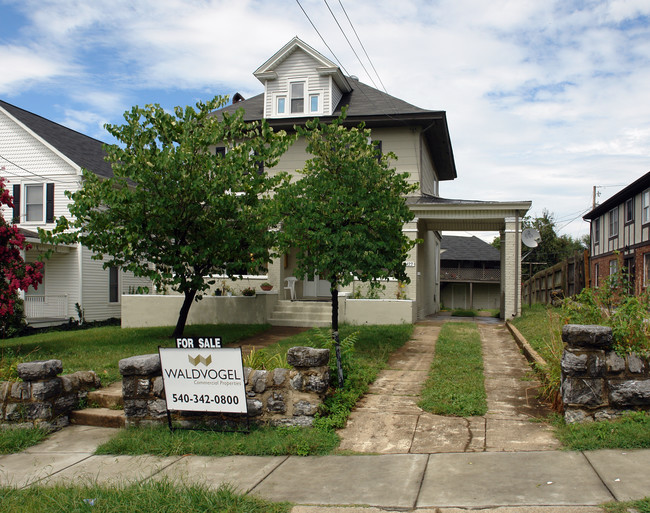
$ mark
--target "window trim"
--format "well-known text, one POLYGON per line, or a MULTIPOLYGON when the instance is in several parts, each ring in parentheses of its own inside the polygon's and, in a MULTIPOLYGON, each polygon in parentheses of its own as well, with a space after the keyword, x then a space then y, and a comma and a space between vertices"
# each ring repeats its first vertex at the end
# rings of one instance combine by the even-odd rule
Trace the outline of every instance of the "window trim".
POLYGON ((289 82, 289 115, 304 115, 306 112, 306 95, 308 90, 307 83, 307 79, 302 79, 298 80, 293 80, 289 82), (302 96, 298 96, 294 97, 294 85, 302 84, 302 96), (294 100, 302 100, 302 110, 294 110, 294 100))
POLYGON ((282 95, 278 95, 275 97, 274 104, 275 113, 278 115, 285 115, 287 114, 286 110, 287 99, 287 95, 283 94, 282 95), (280 110, 280 103, 282 100, 282 110, 280 110))
POLYGON ((650 252, 648 252, 643 254, 644 273, 643 275, 644 279, 643 286, 646 287, 650 286, 650 252))
POLYGON ((593 286, 594 288, 598 287, 599 283, 599 263, 595 263, 594 265, 594 269, 593 286))
POLYGON ((312 114, 320 114, 322 111, 321 93, 309 93, 309 113, 312 114), (317 103, 316 107, 315 111, 312 107, 313 107, 312 102, 315 99, 317 103))

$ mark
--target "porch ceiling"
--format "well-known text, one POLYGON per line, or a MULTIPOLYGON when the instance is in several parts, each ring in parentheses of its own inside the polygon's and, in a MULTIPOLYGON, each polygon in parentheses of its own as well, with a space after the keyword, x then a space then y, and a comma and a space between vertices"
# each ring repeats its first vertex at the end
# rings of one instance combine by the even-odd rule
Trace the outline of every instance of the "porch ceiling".
POLYGON ((424 195, 419 197, 412 197, 407 200, 409 207, 419 221, 420 225, 428 230, 437 231, 500 231, 505 229, 505 220, 509 218, 523 217, 531 206, 532 202, 528 201, 512 202, 493 202, 445 199, 424 195))

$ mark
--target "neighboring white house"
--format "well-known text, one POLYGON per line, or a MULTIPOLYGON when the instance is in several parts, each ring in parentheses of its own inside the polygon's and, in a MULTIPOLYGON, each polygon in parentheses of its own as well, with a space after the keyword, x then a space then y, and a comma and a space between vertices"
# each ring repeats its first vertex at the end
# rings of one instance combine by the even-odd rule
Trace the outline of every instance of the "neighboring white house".
POLYGON ((39 242, 37 228, 52 229, 56 218, 62 215, 70 215, 68 209, 69 201, 64 191, 75 191, 81 186, 82 178, 81 169, 85 168, 103 177, 112 177, 111 167, 104 159, 105 154, 101 142, 0 100, 0 175, 6 179, 9 191, 14 197, 14 209, 3 208, 2 215, 8 220, 13 219, 33 246, 25 255, 26 261, 35 261, 44 251, 53 250, 51 257, 44 262, 44 280, 37 290, 30 289, 24 293, 26 318, 29 324, 37 326, 60 323, 70 318, 78 318, 77 304, 82 308, 87 321, 119 318, 121 314, 121 296, 133 288, 150 285, 150 281, 136 278, 115 268, 103 269, 103 261, 92 260, 92 252, 80 245, 52 247, 39 242))

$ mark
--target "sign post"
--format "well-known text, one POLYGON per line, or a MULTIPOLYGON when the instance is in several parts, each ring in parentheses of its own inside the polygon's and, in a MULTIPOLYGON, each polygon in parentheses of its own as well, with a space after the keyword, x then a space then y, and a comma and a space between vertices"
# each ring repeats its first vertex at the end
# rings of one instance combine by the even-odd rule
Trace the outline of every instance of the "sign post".
POLYGON ((170 410, 224 413, 239 413, 248 414, 242 359, 241 348, 201 348, 192 344, 191 348, 159 348, 169 425, 171 430, 171 421, 170 410))

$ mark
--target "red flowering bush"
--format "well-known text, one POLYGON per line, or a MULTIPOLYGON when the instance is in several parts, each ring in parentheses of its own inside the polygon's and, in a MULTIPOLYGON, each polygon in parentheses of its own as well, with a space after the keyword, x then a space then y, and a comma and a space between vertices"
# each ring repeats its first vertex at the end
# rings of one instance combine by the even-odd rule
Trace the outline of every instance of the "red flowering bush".
MULTIPOLYGON (((18 290, 27 290, 31 285, 36 289, 43 279, 42 270, 43 266, 42 262, 25 263, 21 253, 30 249, 31 245, 25 242, 25 237, 20 232, 17 226, 7 223, 4 216, 0 216, 0 325, 4 326, 7 319, 14 315, 14 309, 18 296, 18 290)), ((13 200, 5 185, 5 179, 0 177, 0 207, 5 206, 13 209, 13 200)))

